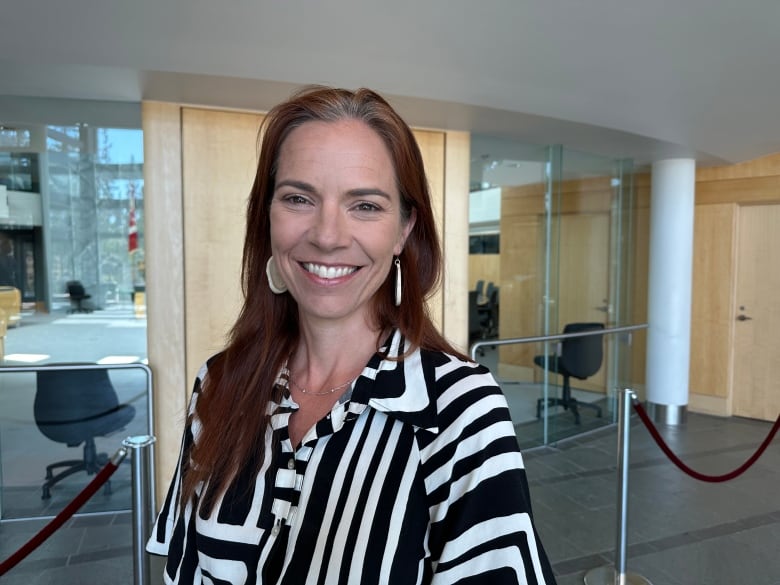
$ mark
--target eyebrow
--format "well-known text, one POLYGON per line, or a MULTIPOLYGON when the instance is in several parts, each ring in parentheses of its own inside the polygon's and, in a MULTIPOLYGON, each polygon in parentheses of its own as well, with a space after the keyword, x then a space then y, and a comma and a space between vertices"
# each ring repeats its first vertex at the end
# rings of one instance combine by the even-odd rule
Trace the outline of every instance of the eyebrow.
POLYGON ((277 183, 274 188, 274 191, 276 191, 283 187, 291 187, 310 193, 315 193, 316 191, 313 185, 302 181, 292 180, 284 180, 277 183))
MULTIPOLYGON (((318 191, 314 186, 306 182, 296 180, 288 179, 279 182, 275 187, 275 192, 281 188, 286 187, 291 187, 305 192, 314 194, 318 191)), ((378 188, 356 188, 348 191, 347 194, 351 197, 359 197, 375 195, 391 200, 393 199, 388 193, 378 188)))

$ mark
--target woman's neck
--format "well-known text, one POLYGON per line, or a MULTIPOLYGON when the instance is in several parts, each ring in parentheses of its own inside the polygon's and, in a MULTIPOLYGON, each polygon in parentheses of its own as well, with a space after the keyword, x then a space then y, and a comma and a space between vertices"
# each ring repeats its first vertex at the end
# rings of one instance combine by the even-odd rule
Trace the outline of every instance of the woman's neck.
POLYGON ((316 391, 337 386, 358 376, 370 358, 378 350, 377 343, 380 338, 379 331, 370 327, 363 321, 356 321, 349 323, 301 323, 301 334, 299 343, 288 364, 293 380, 300 386, 316 391))

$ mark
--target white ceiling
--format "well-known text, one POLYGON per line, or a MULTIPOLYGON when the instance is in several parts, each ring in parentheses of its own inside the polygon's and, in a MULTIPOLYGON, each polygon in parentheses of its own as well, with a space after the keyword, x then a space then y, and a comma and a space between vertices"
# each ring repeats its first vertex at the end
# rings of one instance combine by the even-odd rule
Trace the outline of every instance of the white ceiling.
POLYGON ((780 151, 780 1, 769 0, 409 0, 6 0, 0 10, 0 95, 85 98, 127 101, 159 99, 265 110, 300 84, 322 83, 347 87, 369 86, 388 96, 410 123, 420 126, 466 130, 508 141, 542 144, 561 143, 573 149, 636 159, 640 164, 666 157, 694 156, 703 164, 741 161, 780 151))

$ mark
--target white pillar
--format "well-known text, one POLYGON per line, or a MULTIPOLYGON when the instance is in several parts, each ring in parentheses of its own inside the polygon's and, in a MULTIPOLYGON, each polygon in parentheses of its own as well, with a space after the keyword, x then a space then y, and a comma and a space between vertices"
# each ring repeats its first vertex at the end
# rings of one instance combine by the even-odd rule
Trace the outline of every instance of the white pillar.
POLYGON ((668 424, 679 424, 685 421, 689 387, 690 337, 692 270, 695 191, 695 159, 670 159, 653 162, 651 180, 648 313, 647 355, 646 366, 647 400, 650 413, 656 421, 668 424))

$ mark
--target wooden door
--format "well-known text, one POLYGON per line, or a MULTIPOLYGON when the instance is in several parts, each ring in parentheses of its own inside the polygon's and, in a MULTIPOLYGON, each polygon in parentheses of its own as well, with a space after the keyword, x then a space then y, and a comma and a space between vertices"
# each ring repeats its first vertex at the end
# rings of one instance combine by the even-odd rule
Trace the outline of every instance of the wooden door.
POLYGON ((734 329, 733 378, 733 412, 738 416, 774 421, 780 412, 780 204, 740 206, 737 259, 737 272, 734 315, 736 320, 734 329))
MULTIPOLYGON (((585 213, 583 214, 562 214, 560 228, 560 251, 558 305, 558 321, 560 331, 569 322, 599 322, 607 324, 609 320, 609 263, 610 219, 608 213, 585 213)), ((606 352, 607 345, 605 341, 605 355, 601 370, 594 376, 584 381, 577 381, 576 386, 605 392, 606 352)))

